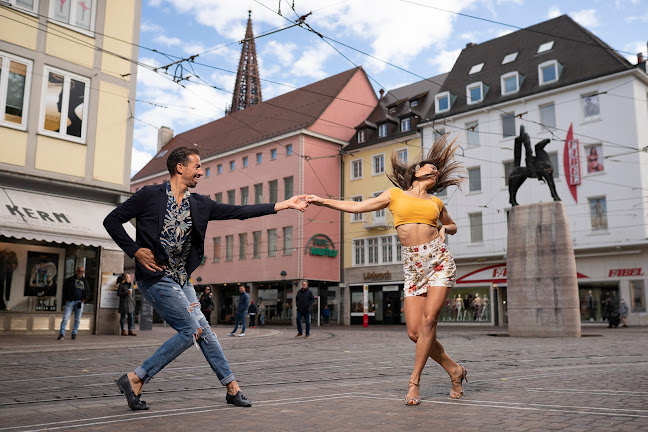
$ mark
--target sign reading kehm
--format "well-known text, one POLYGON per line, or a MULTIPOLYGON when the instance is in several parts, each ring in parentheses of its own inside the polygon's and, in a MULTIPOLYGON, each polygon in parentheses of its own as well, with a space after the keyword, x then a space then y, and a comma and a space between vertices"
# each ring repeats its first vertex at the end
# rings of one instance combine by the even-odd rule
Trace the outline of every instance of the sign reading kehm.
POLYGON ((305 246, 305 254, 310 254, 310 255, 334 258, 338 255, 338 251, 335 247, 334 242, 327 235, 323 234, 314 234, 308 241, 305 246))

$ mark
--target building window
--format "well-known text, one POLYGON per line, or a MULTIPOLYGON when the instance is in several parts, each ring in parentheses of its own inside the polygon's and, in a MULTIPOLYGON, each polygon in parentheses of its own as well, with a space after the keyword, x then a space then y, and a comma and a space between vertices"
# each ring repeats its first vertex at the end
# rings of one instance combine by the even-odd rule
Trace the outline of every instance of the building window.
POLYGON ((27 125, 27 106, 31 86, 32 66, 32 62, 0 51, 0 113, 2 113, 2 117, 0 117, 0 124, 19 128, 25 130, 27 125))
POLYGON ((361 130, 357 132, 357 141, 358 143, 362 143, 365 142, 365 130, 361 130))
POLYGON ((247 237, 247 233, 240 233, 239 236, 239 260, 243 260, 246 259, 246 255, 247 237))
POLYGON ((256 163, 258 164, 262 163, 262 153, 257 153, 256 156, 256 163))
POLYGON ((408 159, 408 149, 407 148, 403 149, 397 150, 397 157, 401 162, 406 163, 407 163, 408 159))
POLYGON ((484 99, 484 85, 480 82, 479 82, 468 85, 466 88, 467 100, 467 104, 474 104, 480 102, 484 99))
POLYGON ((244 168, 248 166, 248 157, 246 156, 242 158, 242 167, 244 168))
POLYGON ((286 200, 290 199, 293 195, 293 177, 291 176, 289 177, 284 178, 284 199, 286 200))
POLYGON ((386 237, 381 237, 382 261, 384 263, 389 263, 393 262, 393 236, 384 236, 386 237))
POLYGON ((401 132, 405 132, 410 131, 411 127, 411 119, 409 118, 406 118, 402 119, 400 124, 401 128, 401 132))
POLYGON ((471 75, 479 72, 483 69, 484 63, 480 63, 480 64, 473 65, 469 71, 468 75, 471 75))
POLYGON ((45 87, 41 104, 41 110, 40 133, 54 137, 67 139, 85 144, 87 128, 90 80, 86 78, 56 69, 45 67, 44 72, 45 87))
POLYGON ((435 143, 437 141, 445 135, 445 129, 439 129, 433 128, 434 132, 434 139, 435 143))
POLYGON ((590 208, 591 224, 593 231, 607 230, 608 228, 606 201, 606 197, 600 197, 596 198, 588 198, 590 208))
MULTIPOLYGON (((361 213, 352 213, 350 217, 351 217, 351 222, 362 222, 363 220, 363 214, 361 213)), ((361 202, 362 200, 362 195, 359 195, 351 197, 351 201, 357 202, 361 202)))
POLYGON ((229 167, 230 171, 234 171, 235 169, 235 161, 233 160, 229 162, 229 167))
POLYGON ((600 119, 600 115, 599 94, 591 94, 589 95, 581 96, 581 103, 583 111, 583 117, 584 121, 590 121, 600 119))
POLYGON ((277 180, 273 180, 268 182, 269 186, 269 202, 272 203, 276 203, 278 200, 278 182, 277 180))
POLYGON ((388 125, 385 123, 378 126, 378 136, 381 137, 386 137, 387 135, 388 129, 388 125))
POLYGON ((553 168, 552 177, 557 180, 560 176, 560 175, 558 153, 559 152, 549 152, 548 155, 550 159, 553 168))
POLYGON ((555 106, 553 102, 548 104, 540 106, 540 121, 542 125, 542 128, 548 130, 556 128, 555 106))
POLYGON ((540 85, 543 85, 558 81, 560 73, 562 69, 562 65, 555 60, 551 60, 543 63, 538 66, 539 82, 540 85))
POLYGON ((254 204, 259 204, 263 203, 263 185, 261 184, 255 184, 254 187, 255 199, 254 204))
POLYGON ((205 169, 205 177, 208 177, 206 178, 210 177, 210 173, 211 171, 209 167, 208 167, 206 168, 205 169))
MULTIPOLYGON (((68 1, 60 0, 50 2, 50 18, 57 21, 89 31, 94 30, 95 6, 96 0, 76 0, 68 1)), ((16 1, 20 3, 30 3, 24 0, 20 1, 16 1)))
POLYGON ((447 197, 447 188, 445 188, 441 190, 436 192, 435 195, 438 197, 447 197))
POLYGON ((435 97, 435 110, 437 113, 444 112, 450 110, 450 93, 448 92, 442 92, 444 93, 437 94, 435 97))
POLYGON ((215 201, 218 203, 222 203, 223 201, 223 193, 221 192, 217 193, 215 193, 215 201))
POLYGON ((466 123, 466 135, 467 135, 466 139, 468 148, 475 147, 479 146, 479 125, 477 121, 466 123))
POLYGON ((378 253, 378 238, 368 238, 367 241, 367 258, 368 256, 367 264, 379 264, 378 253))
POLYGON ((292 144, 288 144, 287 146, 286 144, 286 154, 287 156, 291 156, 293 153, 293 148, 292 144))
MULTIPOLYGON (((385 217, 385 209, 383 208, 384 209, 377 210, 373 212, 373 215, 374 221, 384 221, 385 217)), ((383 192, 384 191, 380 191, 378 192, 374 192, 373 195, 374 198, 380 196, 383 192)))
POLYGON ((414 100, 410 101, 410 107, 416 107, 420 104, 419 103, 418 99, 417 99, 414 100))
POLYGON ((249 189, 247 186, 245 187, 240 188, 240 199, 241 205, 248 205, 248 201, 249 189))
POLYGON ((469 188, 469 192, 481 192, 481 176, 480 167, 475 167, 473 168, 469 168, 468 171, 469 188))
POLYGON ((518 53, 519 52, 515 52, 505 56, 502 61, 502 64, 505 64, 510 63, 516 60, 518 53))
POLYGON ((235 190, 228 190, 227 193, 227 199, 228 199, 227 203, 231 205, 235 205, 235 190))
POLYGON ((226 261, 232 261, 233 259, 233 235, 230 235, 226 236, 226 261))
POLYGON ((220 262, 220 259, 221 237, 214 237, 213 240, 213 262, 218 263, 216 262, 220 262))
POLYGON ((351 161, 351 179, 358 179, 362 178, 362 162, 361 158, 356 160, 351 161))
POLYGON ((504 163, 503 161, 504 177, 504 183, 507 188, 509 184, 509 178, 511 173, 514 168, 514 162, 512 161, 505 161, 504 163))
POLYGON ((268 257, 272 257, 276 256, 276 249, 277 233, 276 229, 272 228, 274 229, 269 229, 267 230, 268 236, 268 257))
POLYGON ((482 243, 483 241, 482 213, 480 212, 478 213, 473 213, 469 214, 470 232, 470 243, 482 243))
POLYGON ((396 261, 398 262, 402 262, 402 245, 398 236, 394 236, 395 241, 396 245, 396 261))
POLYGON ((634 280, 630 282, 631 309, 632 312, 646 312, 646 305, 644 284, 644 280, 634 280))
POLYGON ((277 158, 277 150, 275 149, 271 149, 270 153, 271 157, 271 160, 276 160, 277 158))
POLYGON ((292 239, 293 229, 292 225, 287 227, 283 227, 283 255, 292 255, 292 239))
POLYGON ((508 73, 501 76, 501 95, 507 95, 519 92, 521 82, 519 73, 517 71, 515 72, 508 73))
POLYGON ((379 154, 381 155, 377 155, 373 156, 372 161, 373 159, 372 168, 372 173, 373 175, 377 175, 384 174, 385 170, 384 161, 384 154, 379 154))
POLYGON ((502 130, 503 138, 512 137, 510 136, 515 136, 515 118, 514 113, 509 113, 501 115, 502 126, 502 130))
POLYGON ((38 6, 39 0, 3 0, 1 1, 7 3, 11 6, 29 11, 29 12, 38 13, 38 6))
POLYGON ((253 258, 260 258, 261 252, 261 235, 262 235, 261 231, 254 231, 253 234, 253 258))
POLYGON ((539 46, 537 53, 538 54, 545 52, 546 52, 552 49, 554 44, 554 41, 551 41, 544 43, 539 46))
POLYGON ((353 247, 354 265, 365 265, 365 242, 363 238, 359 240, 353 240, 353 247))
POLYGON ((217 167, 217 174, 220 175, 221 175, 223 171, 222 166, 222 164, 218 164, 217 167))
POLYGON ((584 148, 587 156, 587 170, 588 174, 604 171, 603 158, 603 154, 602 145, 594 145, 584 148))

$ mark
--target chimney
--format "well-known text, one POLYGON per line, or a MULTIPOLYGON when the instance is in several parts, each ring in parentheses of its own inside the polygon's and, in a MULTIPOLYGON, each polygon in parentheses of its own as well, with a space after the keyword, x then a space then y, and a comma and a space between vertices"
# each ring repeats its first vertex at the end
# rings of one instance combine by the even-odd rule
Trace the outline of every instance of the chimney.
POLYGON ((641 52, 637 53, 637 64, 639 64, 643 62, 644 61, 643 54, 644 53, 641 52))
POLYGON ((382 99, 384 95, 384 91, 385 93, 384 89, 380 89, 379 91, 380 95, 380 99, 382 99))
POLYGON ((475 43, 471 42, 470 42, 466 44, 466 48, 469 48, 475 46, 475 43))
POLYGON ((157 149, 158 153, 174 136, 174 132, 173 129, 171 129, 165 126, 162 126, 158 131, 158 138, 157 149))

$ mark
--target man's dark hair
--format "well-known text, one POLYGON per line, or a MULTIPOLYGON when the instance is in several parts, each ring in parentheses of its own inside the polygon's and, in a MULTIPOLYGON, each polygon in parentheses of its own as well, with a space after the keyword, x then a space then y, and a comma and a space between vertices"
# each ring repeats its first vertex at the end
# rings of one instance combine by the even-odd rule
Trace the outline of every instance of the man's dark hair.
POLYGON ((169 155, 167 159, 167 168, 171 176, 174 176, 176 173, 176 165, 180 163, 185 166, 189 163, 190 157, 191 155, 195 155, 200 156, 198 150, 192 148, 186 147, 178 147, 172 151, 169 155))

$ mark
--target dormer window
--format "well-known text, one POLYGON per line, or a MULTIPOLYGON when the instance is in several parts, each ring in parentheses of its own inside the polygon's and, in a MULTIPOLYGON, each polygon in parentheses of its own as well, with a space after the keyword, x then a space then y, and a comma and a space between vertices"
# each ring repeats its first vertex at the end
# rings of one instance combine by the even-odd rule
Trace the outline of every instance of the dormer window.
POLYGON ((385 122, 384 124, 379 125, 378 130, 378 136, 381 137, 386 137, 387 135, 387 130, 388 126, 385 122))
POLYGON ((538 54, 545 52, 546 52, 552 49, 554 44, 554 41, 551 41, 544 43, 539 46, 537 53, 538 54))
POLYGON ((394 106, 392 107, 390 107, 388 111, 390 113, 395 113, 396 111, 396 107, 394 106))
POLYGON ((538 66, 539 84, 543 85, 558 81, 560 74, 562 70, 562 65, 555 60, 553 60, 542 63, 538 66))
POLYGON ((483 69, 484 63, 480 63, 473 66, 471 68, 469 72, 469 76, 470 75, 480 72, 483 69))
POLYGON ((466 88, 467 100, 467 104, 474 104, 480 102, 484 99, 487 88, 482 82, 478 82, 468 85, 466 88))
POLYGON ((362 143, 365 142, 365 130, 363 129, 364 130, 359 130, 357 134, 357 141, 358 143, 362 143))
POLYGON ((508 73, 501 76, 501 95, 507 95, 512 94, 518 92, 520 88, 522 79, 519 73, 517 71, 508 73))
POLYGON ((519 52, 516 52, 506 55, 502 61, 502 64, 507 64, 512 62, 516 60, 518 53, 519 52))
POLYGON ((435 111, 438 113, 449 111, 451 106, 451 96, 450 92, 443 92, 435 95, 435 111))
POLYGON ((401 131, 401 132, 405 132, 410 131, 411 127, 411 120, 408 116, 408 118, 405 118, 401 119, 400 127, 401 131))
POLYGON ((410 106, 413 107, 417 107, 419 103, 418 104, 418 100, 414 100, 410 101, 410 106))

